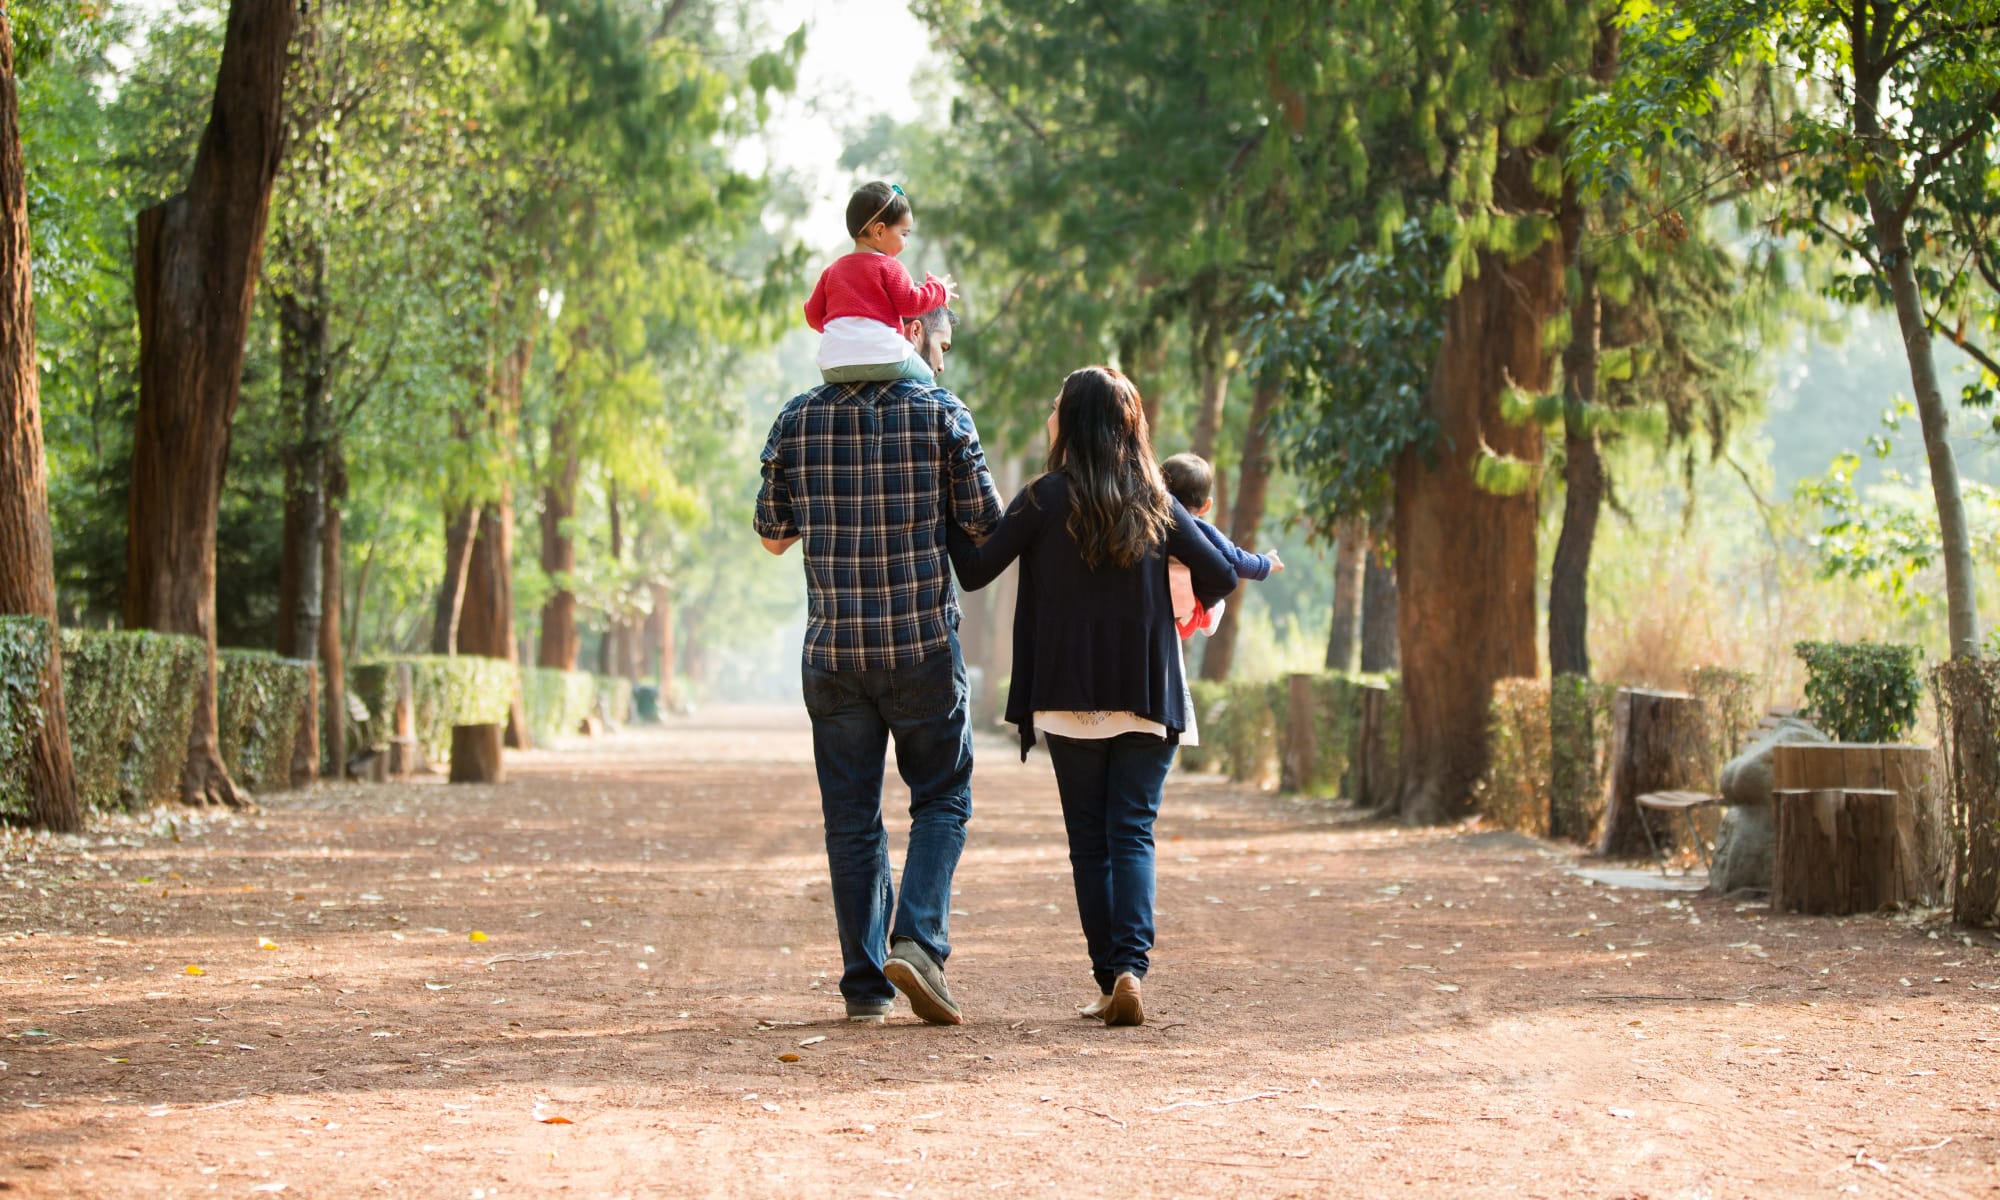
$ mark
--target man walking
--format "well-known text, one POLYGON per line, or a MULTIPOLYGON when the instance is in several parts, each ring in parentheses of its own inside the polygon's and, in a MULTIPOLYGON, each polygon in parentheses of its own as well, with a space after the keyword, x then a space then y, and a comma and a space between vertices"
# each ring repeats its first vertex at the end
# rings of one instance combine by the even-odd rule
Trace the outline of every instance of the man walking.
MULTIPOLYGON (((933 1024, 960 1024, 964 1017, 945 986, 950 892, 970 813, 971 744, 966 676, 956 632, 959 616, 945 546, 947 521, 976 538, 988 534, 1003 513, 970 412, 954 395, 931 382, 897 381, 825 384, 793 398, 778 414, 764 449, 755 527, 773 555, 802 541, 809 602, 802 665, 804 699, 811 720, 836 920, 844 965, 840 987, 851 1022, 883 1022, 900 988, 916 1015, 933 1024), (911 825, 900 896, 892 888, 881 800, 887 742, 893 736, 899 772, 911 791, 911 825)), ((941 380, 954 317, 944 306, 903 324, 903 333, 941 380)))

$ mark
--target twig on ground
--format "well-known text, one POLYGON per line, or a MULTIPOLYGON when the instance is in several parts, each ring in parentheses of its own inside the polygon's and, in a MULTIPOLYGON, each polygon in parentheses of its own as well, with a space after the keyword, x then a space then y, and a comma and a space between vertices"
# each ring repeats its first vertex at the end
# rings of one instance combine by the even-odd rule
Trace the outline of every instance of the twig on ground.
POLYGON ((1212 1101, 1192 1100, 1177 1102, 1166 1106, 1149 1108, 1145 1111, 1153 1113, 1163 1113, 1185 1108, 1200 1108, 1231 1105, 1264 1099, 1273 1098, 1288 1094, 1289 1090, 1275 1090, 1229 1099, 1212 1101))
POLYGON ((1110 1121, 1122 1129, 1127 1127, 1127 1123, 1110 1114, 1076 1105, 1066 1105, 1064 1109, 1078 1111, 1110 1121))

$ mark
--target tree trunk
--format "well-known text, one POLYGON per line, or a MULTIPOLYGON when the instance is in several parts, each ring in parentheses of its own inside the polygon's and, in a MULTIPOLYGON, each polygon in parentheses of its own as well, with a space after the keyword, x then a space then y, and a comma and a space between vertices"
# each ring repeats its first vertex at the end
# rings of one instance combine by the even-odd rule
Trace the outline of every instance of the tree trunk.
POLYGON ((313 657, 323 616, 322 601, 323 542, 326 517, 327 462, 332 432, 329 368, 329 331, 324 289, 325 251, 315 241, 298 264, 306 278, 294 288, 277 295, 281 346, 281 390, 289 412, 292 440, 284 449, 284 528, 279 585, 278 652, 289 657, 313 657))
MULTIPOLYGON (((1245 436, 1236 502, 1230 526, 1230 538, 1242 549, 1256 551, 1255 541, 1265 511, 1271 466, 1268 450, 1268 418, 1281 393, 1280 381, 1275 376, 1258 382, 1245 436)), ((1204 645, 1200 678, 1214 682, 1226 679, 1233 664, 1234 646, 1243 621, 1242 610, 1251 583, 1243 580, 1232 595, 1229 606, 1232 611, 1204 645)))
POLYGON ((1397 620, 1398 607, 1395 574, 1382 555, 1379 543, 1372 540, 1364 571, 1361 628, 1361 672, 1380 673, 1397 670, 1400 662, 1397 620))
MULTIPOLYGON (((500 498, 481 507, 468 570, 458 643, 459 652, 503 659, 517 664, 511 578, 512 526, 511 485, 502 485, 500 498)), ((518 684, 513 688, 505 730, 506 746, 523 750, 532 746, 518 684)))
POLYGON ((1355 669, 1360 639, 1366 553, 1366 534, 1364 521, 1355 517, 1345 517, 1337 524, 1334 563, 1332 618, 1324 664, 1327 670, 1346 673, 1355 669))
MULTIPOLYGON (((1510 423, 1500 413, 1502 393, 1511 384, 1536 392, 1546 387, 1550 370, 1541 332, 1563 297, 1560 246, 1549 239, 1518 260, 1481 250, 1477 272, 1448 303, 1446 327, 1426 400, 1439 432, 1430 455, 1406 451, 1396 464, 1394 508, 1399 639, 1403 663, 1402 817, 1410 823, 1439 823, 1470 815, 1472 790, 1487 765, 1487 701, 1496 679, 1539 674, 1536 627, 1536 494, 1496 496, 1475 485, 1472 467, 1482 445, 1533 464, 1541 460, 1541 433, 1535 425, 1510 423)), ((1530 192, 1526 162, 1504 163, 1496 175, 1496 196, 1523 207, 1530 192)))
POLYGON ((365 603, 375 554, 376 542, 371 540, 357 575, 350 611, 351 619, 346 633, 345 658, 350 661, 355 660, 358 654, 365 611, 365 603))
POLYGON ((446 513, 445 570, 437 596, 431 650, 433 654, 450 655, 458 652, 463 609, 479 510, 478 506, 468 503, 446 513))
POLYGON ((30 819, 37 825, 60 832, 78 832, 84 827, 76 788, 63 692, 46 468, 41 418, 32 288, 31 246, 10 17, 0 6, 0 614, 37 616, 47 621, 49 646, 35 698, 43 719, 28 732, 23 750, 30 819))
POLYGON ((322 619, 319 630, 319 653, 324 681, 323 735, 326 761, 333 780, 346 780, 346 702, 343 645, 341 636, 342 560, 342 504, 347 490, 344 467, 337 448, 331 455, 324 537, 322 543, 322 619))
POLYGON ((650 584, 652 600, 651 620, 658 676, 659 711, 664 715, 676 710, 674 676, 676 657, 676 644, 672 589, 669 585, 656 581, 650 584))
POLYGON ((541 519, 541 565, 554 588, 543 605, 536 662, 539 667, 574 671, 579 649, 576 596, 572 585, 577 562, 573 527, 580 460, 566 417, 558 416, 551 423, 550 454, 560 464, 557 475, 545 485, 541 519))
POLYGON ((298 6, 290 0, 231 0, 211 112, 184 191, 139 214, 135 252, 135 294, 140 340, 137 415, 130 480, 126 625, 201 637, 208 647, 204 667, 193 682, 197 695, 182 788, 185 800, 241 803, 216 745, 214 589, 216 521, 271 190, 283 151, 283 79, 298 6))
POLYGON ((1570 339, 1563 352, 1564 394, 1565 498, 1563 520, 1554 555, 1549 593, 1548 638, 1551 675, 1590 676, 1587 638, 1589 569, 1605 486, 1605 476, 1596 436, 1590 427, 1591 409, 1597 404, 1601 310, 1597 262, 1580 252, 1584 218, 1573 183, 1565 185, 1562 220, 1565 253, 1577 267, 1579 283, 1570 305, 1570 339))
MULTIPOLYGON (((1907 231, 1908 217, 1889 187, 1901 174, 1885 161, 1867 172, 1863 189, 1871 219, 1871 233, 1886 270, 1906 356, 1923 437, 1939 524, 1942 562, 1945 567, 1949 656, 1979 658, 1976 586, 1970 536, 1949 430, 1949 414, 1938 379, 1933 347, 1907 231)), ((1850 108, 1854 128, 1864 146, 1876 148, 1882 141, 1879 116, 1884 66, 1869 59, 1856 47, 1855 93, 1850 108)))
POLYGON ((1212 464, 1222 422, 1222 415, 1229 379, 1223 324, 1220 314, 1211 312, 1206 314, 1206 324, 1201 333, 1198 364, 1199 407, 1190 450, 1212 464))
POLYGON ((1895 909, 1930 900, 1924 889, 1924 873, 1903 833, 1912 822, 1911 799, 1892 790, 1853 787, 1818 790, 1773 790, 1775 834, 1771 904, 1773 911, 1839 915, 1895 909))

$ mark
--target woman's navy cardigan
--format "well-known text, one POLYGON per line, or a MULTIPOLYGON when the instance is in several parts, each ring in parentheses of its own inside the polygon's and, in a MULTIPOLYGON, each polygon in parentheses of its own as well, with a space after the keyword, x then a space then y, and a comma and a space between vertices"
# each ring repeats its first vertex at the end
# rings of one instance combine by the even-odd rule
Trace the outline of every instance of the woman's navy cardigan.
POLYGON ((1037 711, 1129 711, 1164 726, 1175 744, 1185 725, 1186 684, 1167 580, 1166 557, 1175 557, 1188 566, 1196 598, 1208 608, 1235 590, 1237 575, 1177 500, 1171 503, 1172 523, 1164 542, 1131 567, 1087 567, 1066 525, 1070 509, 1068 477, 1057 471, 1030 482, 1012 502, 996 530, 979 545, 951 526, 946 543, 962 588, 982 589, 1018 558, 1021 564, 1014 630, 1012 673, 1005 718, 1020 729, 1023 759, 1034 742, 1033 714, 1037 711))

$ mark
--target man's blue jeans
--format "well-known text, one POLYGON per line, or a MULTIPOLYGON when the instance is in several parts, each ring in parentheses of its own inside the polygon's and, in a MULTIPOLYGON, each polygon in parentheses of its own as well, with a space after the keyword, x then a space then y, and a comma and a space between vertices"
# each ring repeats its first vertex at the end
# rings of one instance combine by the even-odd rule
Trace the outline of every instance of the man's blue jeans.
POLYGON ((1127 971, 1143 979, 1154 940, 1155 864, 1154 826, 1165 780, 1178 747, 1155 735, 1127 733, 1104 739, 1080 739, 1048 734, 1045 738, 1056 778, 1066 825, 1077 903, 1094 977, 1101 993, 1110 993, 1116 976, 1127 971))
POLYGON ((840 991, 849 1005, 892 1001, 895 991, 883 973, 889 938, 910 938, 941 964, 949 957, 948 914, 952 878, 963 848, 971 806, 972 752, 966 674, 955 634, 946 649, 914 665, 893 669, 834 671, 803 665, 803 696, 811 720, 835 915, 844 965, 840 991), (911 825, 899 897, 892 886, 881 800, 888 738, 894 737, 899 773, 911 792, 911 825))

